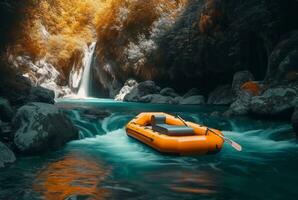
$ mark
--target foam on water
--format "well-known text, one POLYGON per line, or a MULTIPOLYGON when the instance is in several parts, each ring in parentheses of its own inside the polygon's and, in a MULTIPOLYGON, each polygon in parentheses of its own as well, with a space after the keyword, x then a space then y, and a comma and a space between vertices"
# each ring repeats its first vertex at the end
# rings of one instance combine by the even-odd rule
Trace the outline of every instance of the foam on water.
POLYGON ((177 165, 186 164, 184 159, 178 159, 174 157, 162 156, 158 153, 144 145, 133 139, 127 136, 124 129, 118 129, 108 133, 108 134, 97 136, 94 138, 87 138, 83 140, 76 141, 71 143, 70 146, 79 148, 83 146, 88 148, 94 152, 96 152, 103 157, 111 162, 119 162, 125 165, 137 167, 152 166, 173 165, 177 165))

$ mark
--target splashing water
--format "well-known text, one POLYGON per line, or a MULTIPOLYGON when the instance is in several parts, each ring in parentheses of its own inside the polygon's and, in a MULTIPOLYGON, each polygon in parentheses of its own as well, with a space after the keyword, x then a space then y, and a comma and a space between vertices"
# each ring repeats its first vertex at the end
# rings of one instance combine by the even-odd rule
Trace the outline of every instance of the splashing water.
POLYGON ((90 86, 91 80, 91 74, 92 63, 96 45, 96 42, 93 42, 85 52, 83 60, 83 67, 84 69, 83 74, 81 80, 80 86, 77 95, 77 97, 82 98, 86 98, 90 96, 90 90, 91 84, 90 86))
POLYGON ((26 197, 34 197, 44 199, 45 195, 58 194, 74 195, 74 185, 78 187, 77 195, 91 195, 91 199, 102 199, 99 192, 103 192, 107 199, 245 199, 284 199, 297 195, 296 184, 298 158, 297 157, 298 147, 293 136, 293 131, 291 125, 284 122, 251 120, 247 118, 227 119, 210 115, 211 111, 217 111, 222 108, 215 107, 177 106, 117 102, 101 99, 72 99, 64 100, 57 103, 71 119, 84 135, 84 139, 71 142, 62 150, 41 157, 32 157, 20 158, 17 163, 10 168, 0 172, 0 198, 11 195, 15 195, 20 199, 26 199, 26 197), (228 145, 224 145, 222 151, 215 155, 186 157, 162 155, 143 144, 127 136, 124 127, 136 114, 144 111, 161 111, 180 115, 185 119, 223 130, 226 136, 240 143, 243 147, 243 152, 237 152, 228 145), (48 180, 52 180, 54 176, 61 173, 48 171, 58 165, 61 172, 67 168, 76 170, 74 175, 66 174, 66 178, 62 176, 62 180, 70 178, 69 185, 63 184, 63 188, 53 187, 48 188, 48 180), (86 110, 109 110, 112 114, 105 118, 86 115, 86 110), (75 156, 75 160, 84 161, 82 164, 74 162, 71 166, 67 165, 69 158, 75 156), (87 177, 87 185, 81 181, 87 177), (31 189, 30 185, 38 186, 37 191, 35 186, 31 189), (49 179, 43 179, 45 173, 49 179), (97 173, 103 174, 95 178, 97 173), (95 191, 93 182, 97 184, 95 191), (17 193, 13 191, 24 191, 17 193))

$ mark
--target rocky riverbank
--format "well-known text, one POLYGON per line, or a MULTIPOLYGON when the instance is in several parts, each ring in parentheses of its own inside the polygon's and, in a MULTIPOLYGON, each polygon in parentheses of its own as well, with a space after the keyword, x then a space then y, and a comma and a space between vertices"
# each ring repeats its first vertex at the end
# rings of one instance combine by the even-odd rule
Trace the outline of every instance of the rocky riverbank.
POLYGON ((203 95, 200 95, 200 93, 196 88, 191 89, 185 94, 180 96, 174 89, 169 87, 163 88, 159 87, 154 81, 146 81, 138 83, 136 80, 131 79, 126 81, 126 82, 120 91, 118 95, 116 95, 115 100, 119 101, 136 102, 148 103, 167 104, 179 104, 186 105, 184 104, 194 105, 205 104, 205 99, 203 95))
POLYGON ((137 81, 131 79, 126 82, 115 99, 120 101, 148 103, 169 104, 194 105, 202 105, 206 104, 211 105, 220 105, 227 106, 227 110, 222 115, 226 117, 235 117, 241 115, 248 115, 255 118, 271 119, 292 120, 293 126, 297 133, 297 122, 298 120, 296 107, 298 103, 298 82, 272 84, 265 81, 256 81, 253 75, 248 71, 239 71, 234 74, 231 85, 223 85, 218 87, 206 96, 202 95, 198 89, 193 88, 183 95, 176 93, 174 89, 166 87, 167 88, 161 88, 152 81, 146 81, 138 83, 137 81))
POLYGON ((6 166, 10 163, 15 162, 17 155, 34 155, 43 153, 50 150, 55 150, 61 148, 66 143, 71 140, 78 139, 79 132, 72 123, 57 107, 53 105, 54 101, 54 92, 45 88, 37 86, 32 86, 29 80, 24 77, 17 75, 12 75, 8 80, 3 80, 0 90, 0 168, 6 166))

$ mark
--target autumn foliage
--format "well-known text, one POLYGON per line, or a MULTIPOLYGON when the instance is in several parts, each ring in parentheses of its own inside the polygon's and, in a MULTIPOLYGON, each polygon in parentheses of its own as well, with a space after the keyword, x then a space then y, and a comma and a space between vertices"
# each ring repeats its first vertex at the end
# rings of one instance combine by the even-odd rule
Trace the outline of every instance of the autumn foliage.
POLYGON ((185 5, 187 1, 183 0, 170 1, 168 0, 155 0, 135 1, 125 0, 121 1, 117 0, 111 0, 97 17, 96 23, 97 27, 98 53, 104 63, 108 62, 112 60, 112 62, 122 66, 120 70, 124 70, 126 74, 135 74, 137 73, 147 79, 150 79, 152 74, 154 73, 154 70, 145 60, 139 59, 139 67, 135 68, 125 53, 131 43, 138 44, 142 40, 150 39, 151 29, 155 22, 163 15, 170 15, 170 17, 176 17, 177 13, 176 10, 180 7, 185 5))
POLYGON ((45 59, 50 63, 57 67, 60 72, 68 73, 71 61, 74 54, 78 54, 89 43, 95 40, 95 27, 94 20, 97 12, 101 6, 101 1, 95 0, 88 0, 84 1, 78 0, 41 0, 27 7, 24 11, 26 18, 20 23, 20 27, 16 28, 16 38, 15 46, 9 50, 14 55, 28 55, 34 60, 45 59))
POLYGON ((249 92, 254 96, 256 96, 260 94, 260 89, 261 89, 259 84, 257 82, 253 81, 249 81, 245 83, 241 86, 242 91, 243 90, 245 90, 249 92))
MULTIPOLYGON (((78 57, 82 57, 83 49, 93 41, 97 41, 97 50, 99 57, 103 63, 109 63, 111 60, 119 66, 118 70, 130 71, 135 72, 125 52, 131 43, 137 44, 141 39, 148 39, 151 34, 152 27, 160 17, 167 15, 173 19, 177 14, 177 10, 185 4, 187 0, 83 0, 40 0, 24 8, 25 17, 15 31, 15 45, 9 49, 11 55, 27 55, 33 60, 45 59, 49 63, 54 65, 66 79, 71 69, 78 57)), ((149 75, 148 69, 142 68, 144 74, 149 75)), ((146 65, 145 61, 140 59, 140 65, 146 65)))

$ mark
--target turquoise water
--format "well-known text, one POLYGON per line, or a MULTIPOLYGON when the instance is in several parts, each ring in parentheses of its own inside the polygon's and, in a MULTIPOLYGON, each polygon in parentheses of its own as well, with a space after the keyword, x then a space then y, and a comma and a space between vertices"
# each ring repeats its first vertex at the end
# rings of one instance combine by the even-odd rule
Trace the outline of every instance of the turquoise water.
POLYGON ((161 105, 115 102, 107 99, 83 99, 79 100, 63 99, 58 101, 57 106, 61 107, 72 120, 80 130, 81 139, 67 144, 63 149, 40 156, 19 158, 16 163, 0 171, 0 199, 120 199, 232 199, 293 199, 298 193, 296 186, 298 174, 298 159, 297 154, 298 146, 291 125, 285 122, 253 120, 246 118, 227 119, 210 114, 214 111, 223 112, 225 107, 161 105), (162 155, 133 139, 126 136, 124 126, 137 114, 144 111, 162 111, 174 114, 178 114, 185 119, 223 130, 223 133, 243 146, 243 152, 237 152, 226 144, 220 153, 214 155, 183 157, 162 155), (109 117, 101 119, 101 111, 107 111, 111 113, 109 117))

